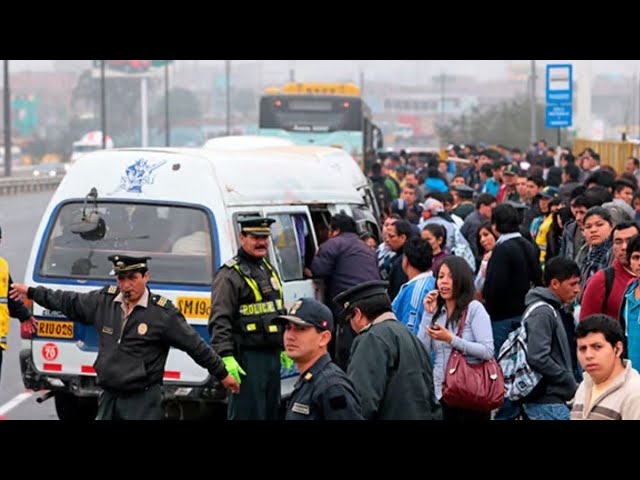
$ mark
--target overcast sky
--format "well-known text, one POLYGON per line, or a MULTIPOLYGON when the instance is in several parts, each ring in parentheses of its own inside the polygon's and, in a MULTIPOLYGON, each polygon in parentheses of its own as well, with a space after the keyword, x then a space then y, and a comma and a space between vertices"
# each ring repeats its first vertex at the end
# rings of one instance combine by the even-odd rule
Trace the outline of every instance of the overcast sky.
MULTIPOLYGON (((510 65, 519 65, 524 68, 529 64, 530 60, 334 60, 261 60, 265 65, 265 70, 275 73, 295 69, 297 79, 301 81, 339 81, 349 78, 357 80, 359 68, 364 70, 366 76, 377 80, 392 81, 400 76, 408 80, 414 79, 422 82, 443 72, 451 74, 472 75, 480 79, 495 79, 504 77, 510 65)), ((640 60, 592 60, 592 74, 628 75, 640 70, 640 60)), ((10 60, 11 71, 40 70, 52 70, 55 60, 10 60)), ((199 60, 198 65, 221 65, 224 60, 199 60)), ((568 60, 537 60, 540 66, 550 63, 572 63, 568 60)), ((232 60, 233 63, 255 62, 257 60, 232 60)), ((191 63, 195 61, 179 61, 191 63)))

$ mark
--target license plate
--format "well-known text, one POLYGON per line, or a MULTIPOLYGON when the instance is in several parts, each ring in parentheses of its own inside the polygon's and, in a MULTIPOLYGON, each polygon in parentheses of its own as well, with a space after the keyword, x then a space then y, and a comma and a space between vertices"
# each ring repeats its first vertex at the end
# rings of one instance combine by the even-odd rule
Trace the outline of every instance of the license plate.
POLYGON ((186 318, 208 319, 211 311, 210 298, 202 297, 177 297, 177 307, 186 318))
POLYGON ((38 336, 41 337, 67 338, 71 339, 74 335, 74 322, 47 321, 43 320, 38 320, 38 336))

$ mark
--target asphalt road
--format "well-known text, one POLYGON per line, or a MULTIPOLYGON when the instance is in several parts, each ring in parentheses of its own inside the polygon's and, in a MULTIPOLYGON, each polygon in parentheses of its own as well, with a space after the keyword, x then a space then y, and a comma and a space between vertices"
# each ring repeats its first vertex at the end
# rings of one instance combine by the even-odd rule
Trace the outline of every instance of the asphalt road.
MULTIPOLYGON (((24 281, 25 269, 34 236, 43 213, 54 191, 48 191, 39 193, 0 197, 0 226, 2 230, 2 240, 0 244, 0 255, 9 263, 12 279, 16 282, 24 281)), ((41 404, 36 404, 36 399, 41 393, 26 392, 21 377, 18 356, 20 347, 19 322, 12 318, 9 333, 8 350, 4 352, 0 388, 0 418, 10 419, 49 420, 57 419, 53 399, 41 404)))

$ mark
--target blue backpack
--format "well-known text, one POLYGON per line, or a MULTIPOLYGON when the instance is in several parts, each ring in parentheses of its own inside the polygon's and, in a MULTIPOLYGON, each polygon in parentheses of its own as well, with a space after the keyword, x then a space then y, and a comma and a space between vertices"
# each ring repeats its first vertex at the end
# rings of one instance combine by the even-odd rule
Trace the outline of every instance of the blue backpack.
POLYGON ((525 325, 526 320, 533 310, 540 306, 545 305, 553 311, 557 320, 557 314, 555 309, 549 304, 543 301, 538 301, 531 305, 525 312, 520 327, 510 333, 507 339, 501 347, 497 359, 500 366, 503 371, 505 386, 505 397, 512 401, 518 401, 530 394, 539 382, 543 376, 531 369, 527 361, 527 333, 525 325))

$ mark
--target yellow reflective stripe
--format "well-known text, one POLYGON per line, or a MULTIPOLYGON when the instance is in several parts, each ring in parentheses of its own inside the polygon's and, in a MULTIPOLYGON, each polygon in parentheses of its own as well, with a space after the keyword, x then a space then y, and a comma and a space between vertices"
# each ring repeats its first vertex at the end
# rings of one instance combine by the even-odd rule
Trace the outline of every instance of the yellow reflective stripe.
POLYGON ((268 332, 273 332, 277 333, 278 332, 278 328, 277 325, 269 325, 268 330, 270 331, 268 332))
POLYGON ((272 301, 240 305, 240 315, 244 316, 259 315, 267 314, 272 313, 276 313, 276 308, 281 310, 282 306, 282 300, 277 299, 275 305, 272 301))
POLYGON ((8 302, 9 280, 9 264, 2 258, 0 258, 0 298, 3 298, 0 302, 0 348, 7 350, 7 337, 9 330, 9 313, 8 302))
POLYGON ((255 331, 256 329, 257 328, 255 323, 251 323, 253 324, 248 324, 247 326, 247 330, 250 331, 255 331))
POLYGON ((283 296, 283 290, 282 285, 277 273, 267 261, 263 259, 264 262, 272 274, 272 276, 275 280, 278 287, 278 294, 279 292, 281 299, 283 296))
POLYGON ((256 302, 262 302, 262 295, 258 286, 257 282, 251 278, 243 274, 238 264, 236 264, 233 266, 244 279, 249 286, 253 292, 256 302))

